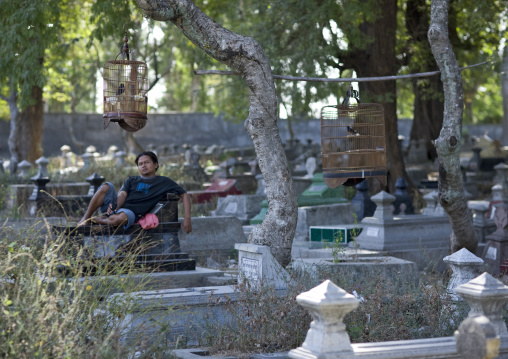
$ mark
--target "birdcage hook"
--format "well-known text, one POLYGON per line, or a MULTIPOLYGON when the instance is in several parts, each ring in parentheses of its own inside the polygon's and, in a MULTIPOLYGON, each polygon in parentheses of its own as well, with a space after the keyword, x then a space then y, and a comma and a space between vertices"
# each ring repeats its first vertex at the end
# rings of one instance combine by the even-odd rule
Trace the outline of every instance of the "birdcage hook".
POLYGON ((342 103, 342 105, 349 105, 349 100, 350 98, 354 98, 357 102, 357 103, 361 103, 360 97, 359 96, 359 92, 356 90, 354 90, 352 85, 350 85, 350 89, 348 90, 344 99, 342 103))

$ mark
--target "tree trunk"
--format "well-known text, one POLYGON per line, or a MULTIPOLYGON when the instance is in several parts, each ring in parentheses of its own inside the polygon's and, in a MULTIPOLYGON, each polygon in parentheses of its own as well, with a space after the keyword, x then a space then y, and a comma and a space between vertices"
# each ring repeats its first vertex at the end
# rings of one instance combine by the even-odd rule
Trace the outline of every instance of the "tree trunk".
POLYGON ((16 134, 14 138, 15 147, 18 151, 17 155, 19 160, 26 160, 34 164, 36 160, 40 158, 43 154, 42 145, 43 119, 42 87, 33 86, 31 95, 35 102, 22 111, 19 116, 18 126, 16 134))
MULTIPOLYGON (((417 80, 413 81, 413 86, 415 98, 414 103, 414 116, 410 136, 411 140, 425 139, 425 143, 427 151, 428 159, 434 160, 437 156, 437 152, 432 142, 438 137, 443 121, 443 116, 444 106, 442 101, 438 98, 429 98, 429 90, 435 94, 442 94, 442 84, 438 76, 427 79, 430 83, 424 84, 417 80)), ((437 70, 438 68, 422 70, 424 72, 437 70)))
POLYGON ((503 58, 501 66, 501 84, 503 103, 503 122, 502 129, 503 127, 502 141, 502 145, 508 145, 508 47, 505 46, 503 54, 503 58))
POLYGON ((144 149, 139 143, 134 136, 134 132, 125 131, 121 131, 122 137, 122 142, 124 146, 126 152, 130 154, 138 154, 144 151, 144 149))
POLYGON ((471 213, 467 206, 467 202, 464 192, 460 167, 460 142, 462 130, 463 102, 463 94, 461 73, 449 40, 448 29, 449 0, 432 0, 431 7, 431 19, 428 36, 432 51, 441 72, 441 78, 444 90, 444 108, 443 125, 439 137, 435 142, 439 163, 439 201, 448 215, 452 226, 451 245, 452 252, 465 248, 475 254, 478 243, 476 233, 473 225, 471 213))
MULTIPOLYGON (((433 142, 439 135, 443 120, 443 102, 442 95, 443 89, 441 81, 438 76, 433 76, 426 79, 414 79, 412 83, 415 97, 414 102, 414 113, 413 122, 410 134, 410 139, 415 140, 424 139, 429 159, 435 160, 437 154, 433 142)), ((406 23, 406 28, 411 39, 412 47, 408 52, 410 67, 415 72, 425 72, 436 71, 438 68, 433 57, 427 37, 427 32, 430 20, 428 7, 426 5, 426 0, 415 0, 406 2, 406 9, 405 13, 406 23)))
MULTIPOLYGON (((397 0, 381 0, 377 5, 384 13, 372 23, 364 23, 361 27, 363 32, 374 41, 366 45, 366 49, 358 51, 350 58, 351 64, 357 73, 358 77, 391 76, 397 73, 395 52, 397 16, 397 0)), ((403 176, 407 181, 409 190, 415 189, 411 179, 407 176, 398 137, 396 106, 396 81, 378 81, 374 82, 359 82, 360 97, 363 102, 375 102, 383 104, 386 129, 387 174, 387 188, 389 192, 394 192, 396 179, 403 176)))
POLYGON ((186 37, 212 57, 237 71, 248 84, 250 91, 250 100, 249 115, 245 122, 245 127, 253 141, 262 174, 265 181, 269 209, 261 226, 256 226, 249 237, 249 242, 269 246, 273 256, 283 266, 289 265, 291 258, 291 247, 296 227, 297 215, 297 203, 292 181, 292 177, 282 145, 277 125, 277 99, 270 64, 260 45, 251 38, 242 36, 223 28, 208 17, 190 0, 137 0, 138 4, 147 16, 155 20, 173 22, 183 33, 186 37))
POLYGON ((17 84, 10 77, 10 93, 8 98, 2 97, 8 104, 10 112, 10 131, 8 139, 8 145, 11 157, 10 158, 10 172, 13 176, 17 171, 17 166, 20 161, 19 150, 16 139, 18 135, 19 121, 20 113, 19 109, 17 105, 17 97, 18 93, 17 88, 17 84))

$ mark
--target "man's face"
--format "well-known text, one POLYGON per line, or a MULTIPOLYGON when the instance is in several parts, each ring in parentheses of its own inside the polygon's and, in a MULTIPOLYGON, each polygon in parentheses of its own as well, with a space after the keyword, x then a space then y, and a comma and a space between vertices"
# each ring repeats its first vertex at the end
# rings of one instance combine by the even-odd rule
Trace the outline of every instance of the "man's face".
POLYGON ((148 177, 155 175, 155 172, 158 167, 158 164, 155 164, 151 158, 151 157, 147 155, 142 155, 138 160, 138 169, 139 173, 143 176, 148 177))

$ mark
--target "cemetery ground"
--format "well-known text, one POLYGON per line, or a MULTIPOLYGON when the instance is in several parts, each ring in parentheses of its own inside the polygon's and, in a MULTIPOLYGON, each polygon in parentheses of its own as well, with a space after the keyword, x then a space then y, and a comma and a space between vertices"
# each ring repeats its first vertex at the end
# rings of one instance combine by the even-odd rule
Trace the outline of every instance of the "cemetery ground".
MULTIPOLYGON (((160 303, 154 302, 144 307, 136 299, 154 273, 152 269, 135 266, 134 261, 137 251, 143 251, 143 244, 126 255, 124 261, 112 265, 91 267, 87 261, 87 251, 73 242, 63 233, 56 235, 50 228, 56 217, 47 216, 29 217, 24 208, 6 209, 5 201, 10 184, 28 181, 2 174, 0 178, 0 269, 2 276, 0 282, 0 356, 22 358, 133 358, 138 357, 161 358, 171 357, 171 350, 196 347, 203 348, 212 355, 246 357, 255 353, 285 352, 300 346, 305 339, 311 320, 310 314, 295 301, 296 296, 320 284, 317 278, 298 268, 287 268, 290 278, 286 290, 281 291, 262 283, 254 289, 248 280, 233 286, 236 300, 231 300, 229 294, 209 296, 208 311, 198 339, 190 338, 190 333, 197 332, 192 323, 192 314, 180 305, 163 309, 169 312, 178 312, 188 323, 186 334, 171 336, 171 323, 149 315, 160 303), (136 322, 138 333, 157 322, 157 331, 148 336, 129 335, 134 313, 147 312, 146 322, 136 322), (213 308, 217 302, 223 303, 226 316, 219 318, 213 308), (118 281, 101 280, 115 275, 118 281)), ((464 302, 455 302, 445 293, 451 273, 436 271, 439 264, 427 257, 427 265, 417 273, 417 281, 410 281, 404 276, 388 278, 379 273, 358 282, 355 277, 329 271, 325 276, 349 293, 354 293, 360 303, 358 309, 348 314, 345 319, 346 329, 352 343, 374 342, 451 336, 468 313, 470 307, 464 302)), ((112 162, 93 162, 86 172, 58 172, 61 166, 58 158, 52 158, 49 162, 52 183, 79 181, 93 173, 99 173, 119 188, 123 179, 135 172, 127 166, 119 168, 112 162)), ((184 183, 192 180, 185 177, 181 166, 169 167, 161 166, 160 174, 184 183)), ((215 268, 233 271, 230 259, 237 259, 233 249, 229 258, 222 257, 219 262, 211 261, 215 268)), ((209 207, 195 206, 192 217, 207 216, 215 206, 212 202, 209 207)), ((77 212, 62 214, 66 221, 77 221, 83 214, 77 212)), ((201 258, 197 265, 204 267, 211 263, 201 258)), ((508 278, 500 274, 497 278, 507 284, 508 278)), ((502 320, 508 319, 504 310, 502 320)))

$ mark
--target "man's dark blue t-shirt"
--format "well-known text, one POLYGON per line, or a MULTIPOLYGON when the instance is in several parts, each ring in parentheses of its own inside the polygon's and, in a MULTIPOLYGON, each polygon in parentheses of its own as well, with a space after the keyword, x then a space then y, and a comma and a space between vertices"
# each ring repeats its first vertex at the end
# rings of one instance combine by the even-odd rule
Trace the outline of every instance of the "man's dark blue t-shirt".
POLYGON ((180 195, 187 192, 182 187, 168 177, 162 176, 145 177, 141 176, 134 176, 127 178, 120 190, 126 192, 127 196, 122 208, 130 209, 138 217, 142 216, 152 209, 160 200, 165 200, 168 192, 180 195))

